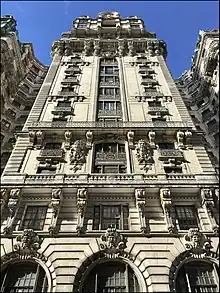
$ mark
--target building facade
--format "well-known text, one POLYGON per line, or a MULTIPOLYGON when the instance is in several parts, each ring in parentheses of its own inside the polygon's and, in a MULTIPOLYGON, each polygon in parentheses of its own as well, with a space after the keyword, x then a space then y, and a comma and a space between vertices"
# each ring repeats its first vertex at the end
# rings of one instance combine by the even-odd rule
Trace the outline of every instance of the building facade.
POLYGON ((21 43, 18 38, 18 33, 16 29, 16 20, 11 16, 8 15, 1 17, 1 174, 8 160, 14 146, 16 139, 16 133, 22 130, 24 124, 27 118, 34 101, 46 75, 48 68, 36 59, 31 43, 21 43))
POLYGON ((191 117, 195 125, 197 130, 204 133, 203 138, 206 149, 210 159, 217 173, 219 173, 219 30, 213 30, 211 31, 200 31, 195 50, 195 54, 192 61, 192 66, 190 70, 184 72, 182 76, 176 81, 177 86, 189 111, 191 117))
POLYGON ((18 134, 16 143, 2 176, 1 205, 2 216, 1 221, 1 292, 19 292, 24 288, 28 292, 218 292, 218 210, 219 190, 216 174, 201 139, 201 133, 196 129, 166 64, 166 42, 157 39, 155 34, 147 31, 142 20, 136 16, 123 18, 116 12, 104 12, 94 18, 83 16, 74 20, 72 29, 64 34, 52 46, 53 60, 22 131, 18 134))

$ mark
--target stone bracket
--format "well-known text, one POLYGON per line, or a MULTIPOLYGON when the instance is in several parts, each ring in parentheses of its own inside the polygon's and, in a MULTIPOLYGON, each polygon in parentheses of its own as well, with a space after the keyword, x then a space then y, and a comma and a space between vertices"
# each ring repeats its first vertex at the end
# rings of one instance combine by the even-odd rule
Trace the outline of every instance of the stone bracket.
POLYGON ((85 211, 87 203, 88 197, 88 190, 85 188, 79 188, 77 191, 77 203, 78 217, 78 221, 77 228, 76 228, 79 235, 85 232, 83 228, 84 228, 84 219, 85 211))
POLYGON ((63 194, 62 189, 58 188, 54 188, 53 190, 52 188, 52 196, 51 200, 50 205, 52 209, 51 223, 48 229, 49 233, 49 234, 53 235, 53 234, 57 233, 57 226, 56 228, 57 221, 59 214, 62 201, 63 197, 63 194))

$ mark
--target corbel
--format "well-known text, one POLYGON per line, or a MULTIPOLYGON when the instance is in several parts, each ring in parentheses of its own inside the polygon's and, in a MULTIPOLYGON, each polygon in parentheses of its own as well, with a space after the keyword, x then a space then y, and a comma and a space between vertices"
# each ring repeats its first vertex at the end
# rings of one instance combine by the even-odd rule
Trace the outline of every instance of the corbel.
POLYGON ((77 190, 77 202, 78 218, 78 222, 76 230, 77 230, 78 235, 79 235, 85 232, 84 229, 84 219, 86 206, 88 198, 88 192, 86 188, 81 188, 77 190))
POLYGON ((32 148, 34 145, 36 137, 36 132, 34 131, 29 131, 29 148, 32 148))
POLYGON ((136 206, 138 210, 140 222, 140 229, 142 234, 146 234, 148 231, 147 227, 146 227, 145 210, 146 199, 145 190, 143 189, 135 189, 135 194, 136 206))
POLYGON ((179 149, 182 149, 184 146, 184 142, 183 144, 184 138, 184 132, 180 131, 178 131, 176 135, 178 145, 179 149))
POLYGON ((212 192, 211 189, 202 188, 201 191, 202 204, 206 210, 206 211, 211 223, 212 229, 214 232, 214 233, 218 235, 219 233, 219 227, 216 222, 216 219, 215 219, 213 210, 215 205, 212 192))
POLYGON ((86 147, 89 149, 93 148, 92 147, 93 135, 92 131, 88 130, 86 133, 86 147))
POLYGON ((2 190, 1 188, 1 213, 2 213, 5 207, 8 200, 10 189, 3 188, 2 190))
POLYGON ((133 133, 130 129, 127 134, 128 142, 128 147, 131 149, 135 148, 134 147, 134 131, 133 133))
POLYGON ((170 189, 166 188, 162 188, 161 190, 160 188, 160 197, 161 203, 164 213, 167 225, 168 231, 171 235, 172 234, 176 233, 176 229, 173 223, 172 214, 171 216, 172 208, 172 201, 170 189))
POLYGON ((39 149, 41 148, 43 141, 44 137, 44 133, 40 130, 36 132, 36 141, 37 139, 36 144, 36 148, 39 149))
POLYGON ((186 132, 185 130, 185 138, 186 148, 188 149, 192 149, 191 139, 192 137, 192 132, 191 132, 187 130, 186 132))
POLYGON ((65 139, 65 143, 64 144, 65 149, 68 149, 66 150, 70 149, 70 144, 72 133, 71 131, 67 130, 64 134, 65 139))
POLYGON ((54 188, 53 190, 52 188, 52 196, 50 204, 51 209, 52 207, 52 212, 51 223, 48 229, 49 233, 49 234, 53 235, 53 234, 57 233, 57 226, 56 228, 57 221, 59 214, 60 209, 63 197, 63 194, 62 189, 58 188, 54 188))
POLYGON ((149 131, 148 135, 149 141, 149 143, 152 148, 156 148, 155 141, 155 132, 153 131, 149 131))
POLYGON ((22 189, 17 188, 15 189, 11 189, 10 192, 9 199, 7 205, 9 210, 9 214, 6 225, 3 230, 4 232, 4 234, 8 234, 11 232, 12 226, 16 217, 20 203, 22 197, 21 190, 22 189))

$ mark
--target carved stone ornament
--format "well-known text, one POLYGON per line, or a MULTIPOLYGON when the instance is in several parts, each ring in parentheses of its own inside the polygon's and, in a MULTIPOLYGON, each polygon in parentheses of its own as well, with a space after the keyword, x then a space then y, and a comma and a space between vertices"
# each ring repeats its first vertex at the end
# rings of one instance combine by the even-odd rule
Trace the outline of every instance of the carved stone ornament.
POLYGON ((70 144, 72 133, 71 131, 67 130, 64 135, 65 139, 64 147, 67 149, 70 149, 70 144))
POLYGON ((40 130, 36 132, 36 136, 37 142, 36 141, 37 147, 38 148, 40 148, 42 145, 44 137, 44 133, 40 130))
POLYGON ((219 233, 219 226, 216 221, 214 216, 214 212, 213 210, 215 205, 213 195, 211 190, 209 189, 207 189, 203 188, 205 189, 201 189, 201 193, 202 203, 204 205, 211 223, 212 227, 212 229, 217 236, 219 233))
POLYGON ((6 226, 4 228, 4 234, 7 234, 11 232, 11 229, 15 218, 17 213, 20 202, 22 196, 21 193, 21 189, 17 188, 18 189, 11 189, 7 206, 8 206, 9 210, 9 216, 7 220, 6 226))
POLYGON ((125 41, 123 40, 119 40, 118 43, 118 51, 119 57, 123 57, 125 48, 125 41))
POLYGON ((189 149, 193 148, 192 147, 191 140, 192 136, 192 132, 191 132, 187 130, 185 133, 185 139, 186 147, 189 149))
POLYGON ((88 153, 88 149, 86 146, 86 142, 81 140, 76 140, 72 146, 70 152, 71 150, 70 157, 70 162, 73 166, 72 169, 75 173, 78 170, 80 170, 85 162, 86 162, 86 157, 88 153))
POLYGON ((152 166, 152 165, 154 161, 153 158, 153 151, 148 142, 142 139, 140 139, 136 145, 136 156, 140 165, 142 165, 141 169, 142 169, 146 172, 153 167, 152 166))
POLYGON ((9 193, 10 189, 3 188, 2 190, 1 188, 1 212, 2 212, 5 206, 8 201, 8 199, 10 192, 9 193))
POLYGON ((154 43, 150 41, 148 41, 147 46, 147 50, 149 54, 149 56, 153 56, 154 54, 154 43))
POLYGON ((134 42, 132 41, 128 41, 128 46, 129 54, 128 52, 129 56, 134 56, 135 55, 134 42))
POLYGON ((57 231, 56 226, 57 220, 59 213, 61 205, 62 199, 62 189, 58 188, 54 188, 53 190, 52 188, 52 196, 51 200, 50 205, 52 209, 52 212, 51 223, 48 229, 48 230, 51 235, 56 233, 57 231))
POLYGON ((16 237, 16 240, 18 243, 14 245, 14 250, 17 251, 22 251, 28 253, 30 253, 30 251, 36 251, 41 248, 42 240, 37 234, 33 229, 25 229, 22 234, 16 237))
POLYGON ((135 194, 136 204, 139 214, 140 224, 140 228, 142 233, 145 234, 148 232, 147 229, 146 225, 145 212, 145 206, 146 202, 145 191, 144 189, 135 189, 135 194))
POLYGON ((115 258, 120 256, 124 256, 125 253, 124 250, 126 248, 127 238, 118 232, 117 232, 116 228, 111 226, 106 230, 105 234, 101 235, 100 240, 101 241, 100 245, 100 249, 104 251, 106 257, 111 258, 115 258))
POLYGON ((93 43, 94 49, 94 54, 95 56, 99 56, 100 52, 100 41, 99 40, 95 40, 93 43))
POLYGON ((64 46, 64 55, 67 56, 71 55, 72 51, 72 43, 70 41, 66 40, 64 46))
POLYGON ((134 132, 130 131, 128 131, 127 136, 128 140, 128 144, 129 148, 133 149, 134 147, 134 132))
POLYGON ((84 40, 84 54, 87 56, 89 56, 91 52, 92 46, 92 41, 90 40, 84 40))
POLYGON ((168 231, 170 234, 174 234, 178 231, 176 231, 176 227, 174 226, 173 221, 171 214, 173 208, 172 205, 172 201, 170 189, 166 188, 162 188, 161 190, 160 188, 160 197, 161 203, 164 213, 167 225, 168 231))
POLYGON ((176 135, 177 139, 178 146, 180 149, 184 147, 184 132, 180 131, 178 131, 176 135))
POLYGON ((91 132, 90 130, 86 132, 86 147, 89 149, 93 148, 92 147, 93 135, 92 130, 91 132))
POLYGON ((79 235, 84 232, 83 228, 84 216, 86 206, 88 197, 88 193, 86 188, 79 188, 77 192, 77 202, 78 218, 77 231, 79 235))
POLYGON ((121 15, 117 12, 100 12, 98 16, 104 19, 113 19, 121 17, 119 16, 121 15))
POLYGON ((148 135, 149 141, 149 143, 152 148, 156 148, 155 141, 155 132, 153 131, 149 131, 148 135))
POLYGON ((212 247, 211 242, 211 240, 207 238, 204 234, 200 232, 198 228, 190 228, 187 234, 184 236, 185 244, 186 249, 190 251, 193 256, 199 255, 208 256, 212 247))
POLYGON ((34 146, 33 145, 35 141, 36 136, 36 132, 34 131, 29 131, 29 138, 30 146, 34 146))

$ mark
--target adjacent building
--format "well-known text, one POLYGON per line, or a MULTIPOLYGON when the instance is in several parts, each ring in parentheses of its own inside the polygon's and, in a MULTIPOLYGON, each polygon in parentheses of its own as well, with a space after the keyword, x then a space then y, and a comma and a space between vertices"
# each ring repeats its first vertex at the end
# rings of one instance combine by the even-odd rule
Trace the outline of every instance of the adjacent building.
POLYGON ((88 292, 218 292, 218 240, 218 209, 219 193, 217 176, 202 141, 202 133, 196 129, 166 64, 167 51, 165 42, 156 38, 155 33, 148 32, 141 18, 134 16, 123 18, 116 12, 102 12, 95 18, 84 16, 75 19, 71 30, 62 34, 61 38, 53 43, 51 52, 53 59, 47 74, 23 128, 18 134, 15 146, 2 175, 1 206, 1 292, 88 292))
POLYGON ((16 139, 16 133, 21 131, 41 86, 46 75, 48 68, 36 59, 31 43, 21 43, 18 38, 18 32, 16 28, 16 20, 11 16, 8 15, 1 17, 1 174, 8 160, 14 146, 16 139))
POLYGON ((192 66, 190 70, 184 72, 182 76, 176 81, 178 88, 189 111, 191 117, 195 125, 197 130, 203 133, 203 141, 210 159, 217 173, 219 173, 219 30, 213 30, 211 31, 200 31, 195 51, 195 54, 192 61, 192 66))

